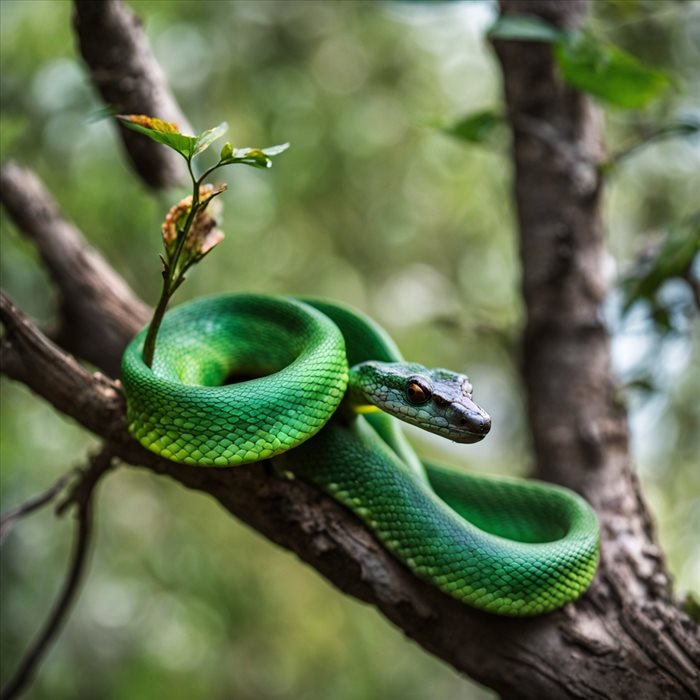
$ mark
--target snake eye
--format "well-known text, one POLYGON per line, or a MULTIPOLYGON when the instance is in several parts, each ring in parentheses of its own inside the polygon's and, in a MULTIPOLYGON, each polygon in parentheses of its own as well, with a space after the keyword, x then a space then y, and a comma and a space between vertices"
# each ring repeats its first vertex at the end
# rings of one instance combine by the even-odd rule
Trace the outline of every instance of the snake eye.
POLYGON ((406 391, 406 395, 409 402, 415 405, 425 403, 429 398, 430 394, 429 390, 425 388, 415 381, 410 381, 407 386, 406 391))

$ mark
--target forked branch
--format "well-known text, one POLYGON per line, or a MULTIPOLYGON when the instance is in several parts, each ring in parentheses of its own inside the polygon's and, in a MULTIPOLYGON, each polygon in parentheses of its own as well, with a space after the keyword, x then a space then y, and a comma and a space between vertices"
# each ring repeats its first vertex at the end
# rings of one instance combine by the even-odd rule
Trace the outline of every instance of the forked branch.
POLYGON ((60 507, 62 511, 74 505, 76 509, 76 530, 68 573, 59 596, 38 636, 21 659, 17 669, 0 693, 1 700, 11 700, 19 696, 29 684, 49 647, 54 640, 71 609, 77 595, 85 571, 92 538, 92 505, 94 489, 101 478, 111 465, 113 455, 109 446, 105 446, 100 452, 90 457, 88 465, 82 472, 69 496, 60 507))

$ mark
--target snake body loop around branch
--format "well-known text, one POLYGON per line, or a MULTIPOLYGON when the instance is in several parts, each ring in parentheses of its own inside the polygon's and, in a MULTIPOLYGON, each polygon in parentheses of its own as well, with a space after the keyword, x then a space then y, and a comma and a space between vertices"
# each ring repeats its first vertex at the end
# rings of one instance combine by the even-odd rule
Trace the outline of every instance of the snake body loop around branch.
POLYGON ((173 461, 195 465, 230 467, 270 459, 280 469, 312 482, 352 510, 398 558, 418 576, 465 603, 498 614, 523 616, 549 612, 577 598, 590 584, 598 562, 599 528, 595 514, 584 500, 571 491, 541 482, 466 474, 420 460, 403 435, 397 418, 461 442, 476 442, 488 432, 491 420, 472 399, 472 386, 464 375, 405 362, 389 335, 359 312, 325 301, 242 294, 204 298, 169 311, 161 328, 152 371, 141 359, 145 331, 136 336, 123 355, 122 378, 128 401, 129 430, 145 447, 173 461))

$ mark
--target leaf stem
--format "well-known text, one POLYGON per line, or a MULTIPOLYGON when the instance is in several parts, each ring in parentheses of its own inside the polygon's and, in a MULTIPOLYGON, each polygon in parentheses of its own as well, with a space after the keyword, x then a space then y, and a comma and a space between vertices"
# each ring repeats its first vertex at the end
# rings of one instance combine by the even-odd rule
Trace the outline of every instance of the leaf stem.
POLYGON ((205 179, 222 165, 221 160, 214 165, 205 170, 198 180, 198 185, 201 185, 205 179))
POLYGON ((163 275, 163 285, 160 298, 149 326, 144 344, 143 355, 144 362, 148 367, 152 366, 158 332, 170 300, 172 296, 183 280, 184 273, 189 266, 186 264, 180 268, 179 261, 191 227, 200 207, 199 194, 200 184, 203 178, 196 178, 192 169, 191 158, 187 158, 187 167, 193 183, 192 204, 183 228, 178 233, 177 245, 172 255, 168 259, 164 266, 163 275))
POLYGON ((152 366, 155 349, 155 344, 158 331, 169 302, 170 296, 169 281, 167 273, 163 271, 164 281, 160 298, 149 326, 143 350, 143 358, 144 362, 148 367, 152 366))

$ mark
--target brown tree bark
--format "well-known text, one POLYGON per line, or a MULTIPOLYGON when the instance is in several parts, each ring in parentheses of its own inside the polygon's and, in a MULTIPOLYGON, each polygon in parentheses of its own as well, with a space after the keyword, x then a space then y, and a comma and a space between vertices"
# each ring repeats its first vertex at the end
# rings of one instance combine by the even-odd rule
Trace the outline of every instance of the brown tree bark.
POLYGON ((146 324, 150 317, 150 310, 130 289, 124 280, 85 239, 77 228, 61 216, 56 202, 40 181, 29 172, 9 161, 0 171, 0 201, 21 230, 30 238, 40 255, 43 263, 54 279, 59 281, 58 320, 49 334, 65 349, 101 368, 112 376, 118 376, 120 363, 126 339, 132 336, 146 324), (96 327, 101 329, 99 333, 93 332, 96 327), (80 275, 75 274, 76 268, 80 269, 80 275))
MULTIPOLYGON (((193 132, 170 90, 163 72, 152 53, 139 18, 120 0, 74 0, 74 26, 79 48, 90 74, 91 79, 107 106, 119 113, 147 114, 177 124, 183 133, 193 132)), ((127 155, 133 167, 146 184, 156 189, 183 184, 187 179, 184 161, 174 151, 162 147, 119 124, 118 130, 127 155)))
MULTIPOLYGON (((548 46, 510 42, 496 46, 503 67, 507 105, 514 133, 515 185, 521 240, 524 294, 528 316, 523 341, 523 370, 539 476, 579 489, 596 506, 604 529, 601 566, 592 588, 577 603, 545 616, 520 620, 488 615, 462 605, 420 581, 386 552, 350 512, 302 481, 281 479, 263 465, 230 470, 195 468, 168 462, 142 449, 126 432, 123 397, 118 383, 84 369, 63 349, 53 344, 4 296, 0 308, 4 332, 0 345, 1 372, 25 385, 107 442, 112 453, 127 463, 146 467, 213 496, 226 509, 279 544, 290 549, 345 592, 373 605, 422 647, 508 698, 700 698, 700 637, 697 626, 675 606, 648 512, 630 465, 625 414, 615 404, 606 330, 599 319, 599 306, 605 291, 600 262, 604 251, 599 204, 601 183, 597 171, 599 132, 590 103, 561 83, 548 46)), ((118 301, 103 293, 92 270, 110 266, 91 249, 92 265, 51 265, 59 250, 86 249, 78 231, 54 218, 53 236, 38 237, 34 228, 41 219, 27 214, 33 202, 21 200, 22 186, 6 189, 2 198, 19 227, 37 244, 59 290, 68 298, 80 291, 93 299, 98 311, 88 332, 98 337, 109 327, 115 347, 123 348, 132 331, 123 316, 143 317, 144 307, 124 284, 111 288, 118 301)), ((586 7, 584 0, 503 0, 503 12, 531 12, 568 27, 581 21, 586 7)), ((6 165, 1 174, 3 181, 34 181, 28 171, 6 165)), ((89 358, 100 370, 114 375, 113 353, 89 358)), ((70 348, 80 358, 86 358, 89 344, 70 348)))
MULTIPOLYGON (((522 372, 535 460, 535 474, 540 478, 564 484, 586 496, 598 512, 603 530, 601 565, 594 588, 578 607, 579 628, 588 630, 585 636, 562 634, 559 641, 574 657, 583 647, 600 654, 596 681, 579 684, 602 697, 681 697, 683 691, 699 697, 698 656, 690 653, 681 629, 690 633, 697 649, 698 629, 678 611, 671 596, 671 583, 654 530, 654 526, 631 463, 626 412, 616 397, 617 387, 611 368, 609 333, 602 320, 601 306, 608 290, 604 270, 605 244, 601 205, 604 182, 598 166, 603 161, 601 115, 589 98, 568 86, 559 75, 550 45, 536 42, 495 41, 495 48, 502 67, 507 111, 513 134, 514 189, 516 203, 526 320, 522 338, 522 372), (655 677, 658 687, 636 685, 649 676, 655 677)), ((500 0, 503 15, 533 14, 559 27, 571 29, 583 24, 589 0, 500 0)))

